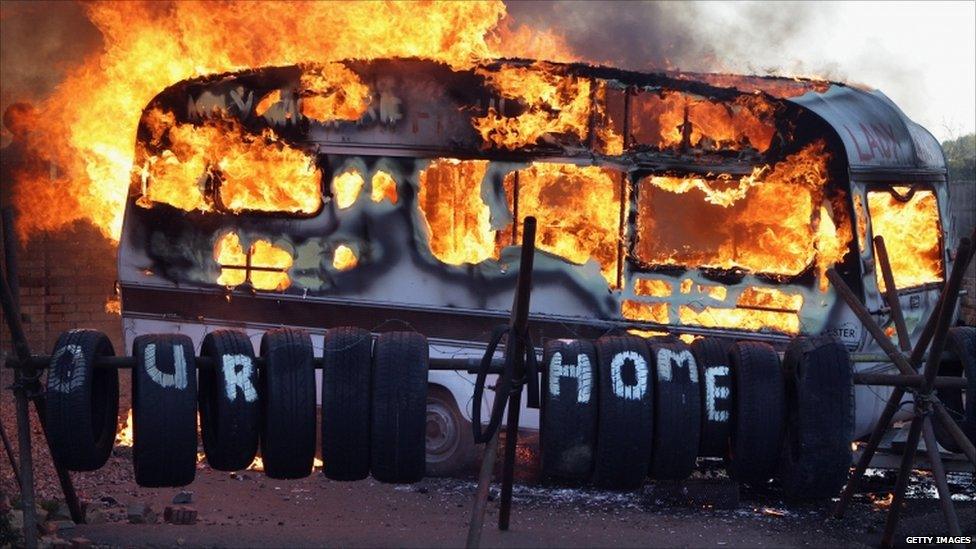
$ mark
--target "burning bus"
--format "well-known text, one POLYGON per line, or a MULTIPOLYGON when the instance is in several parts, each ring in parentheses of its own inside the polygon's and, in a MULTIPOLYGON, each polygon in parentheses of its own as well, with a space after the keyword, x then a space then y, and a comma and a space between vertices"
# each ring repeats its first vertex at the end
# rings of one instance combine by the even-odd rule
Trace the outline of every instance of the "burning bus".
MULTIPOLYGON (((768 477, 778 458, 782 426, 751 440, 743 432, 750 420, 740 404, 752 398, 755 424, 786 411, 785 396, 746 394, 750 391, 784 391, 779 354, 799 336, 833 346, 827 355, 843 370, 847 351, 872 352, 876 346, 828 282, 825 271, 834 267, 874 314, 888 321, 871 238, 883 234, 891 253, 894 276, 913 342, 938 298, 952 246, 943 154, 936 140, 879 92, 819 81, 686 73, 638 73, 588 65, 505 60, 459 69, 425 59, 378 59, 257 69, 184 81, 161 92, 144 110, 137 136, 136 167, 125 211, 119 254, 119 281, 126 344, 143 334, 179 332, 199 346, 213 329, 232 329, 251 337, 281 325, 309 331, 316 349, 332 345, 322 336, 343 326, 374 335, 403 330, 425 334, 432 358, 481 356, 493 326, 507 318, 519 264, 520 220, 533 215, 539 224, 530 320, 531 335, 545 346, 543 467, 557 477, 597 476, 608 486, 628 486, 614 471, 625 469, 597 439, 634 426, 626 414, 597 418, 591 407, 607 389, 639 401, 650 388, 640 365, 657 373, 657 385, 680 377, 688 387, 656 397, 690 399, 694 407, 658 411, 652 420, 654 456, 683 455, 680 466, 662 457, 651 460, 652 477, 680 477, 697 455, 730 456, 741 478, 768 477), (604 352, 628 357, 598 383, 594 368, 604 352), (736 446, 737 437, 773 450, 736 446)), ((472 379, 463 372, 431 371, 427 382, 427 472, 447 472, 471 460, 472 379)), ((835 432, 838 471, 849 465, 851 437, 863 436, 877 419, 887 395, 850 385, 850 373, 839 381, 835 432)), ((540 428, 539 413, 523 412, 522 428, 540 428)), ((880 364, 856 363, 857 371, 884 369, 880 364)), ((646 464, 651 448, 632 454, 646 464)))

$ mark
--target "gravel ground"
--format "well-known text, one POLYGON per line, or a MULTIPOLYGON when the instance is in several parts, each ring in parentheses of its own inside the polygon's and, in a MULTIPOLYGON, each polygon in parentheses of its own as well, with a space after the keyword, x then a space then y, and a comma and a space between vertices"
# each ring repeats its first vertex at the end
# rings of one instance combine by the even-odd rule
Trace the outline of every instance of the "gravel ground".
MULTIPOLYGON (((415 485, 389 486, 371 480, 349 483, 333 482, 317 473, 298 481, 275 481, 255 471, 231 474, 215 471, 200 463, 196 481, 186 489, 193 492, 192 506, 200 513, 196 526, 128 524, 125 507, 133 502, 147 503, 160 514, 180 489, 142 489, 135 485, 131 466, 131 449, 117 446, 108 464, 97 472, 71 474, 81 497, 104 510, 105 524, 79 525, 65 538, 83 536, 98 545, 134 547, 189 546, 246 547, 315 546, 459 546, 464 544, 474 481, 459 479, 428 479, 415 485)), ((533 484, 516 486, 511 531, 496 531, 497 505, 489 504, 482 545, 512 547, 545 546, 710 546, 727 547, 872 546, 878 543, 886 514, 880 501, 893 488, 894 474, 874 470, 865 487, 870 492, 857 498, 844 520, 828 519, 829 503, 794 503, 781 501, 776 491, 743 490, 738 508, 730 510, 678 507, 659 504, 643 493, 615 493, 584 489, 550 488, 533 484)), ((920 472, 912 478, 909 503, 898 531, 903 535, 947 535, 929 476, 920 472)), ((972 474, 952 474, 950 479, 965 534, 976 535, 976 491, 972 474)), ((35 420, 34 454, 38 497, 43 500, 59 499, 59 487, 35 420)), ((13 398, 5 389, 0 396, 0 419, 16 446, 13 398)), ((5 455, 0 461, 0 490, 13 497, 18 491, 5 455)), ((124 376, 122 409, 127 409, 128 376, 124 376)), ((10 372, 2 371, 0 385, 5 388, 12 382, 10 372)), ((717 470, 705 470, 697 476, 722 476, 717 470)))

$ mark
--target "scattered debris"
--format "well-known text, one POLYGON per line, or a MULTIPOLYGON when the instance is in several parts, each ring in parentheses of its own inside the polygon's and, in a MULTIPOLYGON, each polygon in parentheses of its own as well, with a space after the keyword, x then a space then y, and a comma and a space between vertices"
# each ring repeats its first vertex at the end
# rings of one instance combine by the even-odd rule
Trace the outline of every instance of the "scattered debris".
POLYGON ((126 515, 127 513, 128 522, 134 524, 154 524, 157 520, 157 516, 149 504, 141 502, 128 504, 126 515))
POLYGON ((192 503, 193 495, 193 491, 183 490, 177 494, 173 497, 172 502, 174 504, 188 504, 192 503))
POLYGON ((166 523, 178 525, 191 525, 196 524, 198 513, 196 509, 186 506, 167 506, 164 510, 164 520, 166 523))

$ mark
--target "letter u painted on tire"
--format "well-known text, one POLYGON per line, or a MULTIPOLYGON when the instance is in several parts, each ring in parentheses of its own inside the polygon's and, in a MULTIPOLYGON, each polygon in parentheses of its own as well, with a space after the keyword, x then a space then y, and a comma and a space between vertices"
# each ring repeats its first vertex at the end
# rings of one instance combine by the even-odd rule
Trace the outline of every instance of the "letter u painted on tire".
POLYGON ((637 351, 621 351, 613 356, 610 365, 611 387, 615 395, 626 400, 639 400, 643 399, 647 391, 648 366, 646 361, 637 351), (634 375, 632 380, 625 379, 625 367, 628 363, 632 365, 634 375))
POLYGON ((563 362, 562 352, 555 352, 552 357, 549 366, 549 392, 552 397, 560 397, 560 378, 572 378, 577 380, 577 403, 589 403, 592 390, 592 367, 589 359, 583 352, 577 355, 575 364, 563 362))
POLYGON ((145 347, 144 356, 144 363, 146 372, 151 379, 160 386, 164 388, 169 388, 174 387, 181 390, 187 388, 187 367, 186 360, 182 345, 178 344, 173 344, 174 369, 174 373, 166 373, 159 370, 156 364, 156 351, 157 347, 155 343, 150 343, 145 347))

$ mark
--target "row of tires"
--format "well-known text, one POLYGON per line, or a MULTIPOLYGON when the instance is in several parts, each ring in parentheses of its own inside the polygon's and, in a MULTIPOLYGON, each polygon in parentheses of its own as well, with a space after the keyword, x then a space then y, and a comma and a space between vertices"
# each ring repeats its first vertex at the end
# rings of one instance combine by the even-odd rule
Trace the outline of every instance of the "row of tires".
POLYGON ((699 456, 725 458, 729 474, 739 481, 756 484, 778 477, 788 495, 796 497, 832 497, 843 485, 850 465, 854 415, 852 368, 847 349, 836 339, 825 337, 798 337, 790 343, 783 359, 766 343, 702 338, 688 345, 676 339, 616 336, 593 340, 559 340, 547 342, 544 351, 543 403, 540 432, 543 476, 554 482, 590 482, 605 489, 626 490, 639 488, 646 478, 678 480, 691 475, 699 456))
MULTIPOLYGON (((204 338, 200 355, 211 360, 214 367, 196 370, 193 341, 185 335, 160 334, 138 336, 133 343, 132 401, 133 415, 133 461, 136 483, 146 487, 184 486, 194 480, 197 458, 197 413, 205 456, 212 468, 231 472, 249 467, 260 448, 266 474, 271 478, 290 479, 308 476, 313 468, 316 440, 316 391, 313 346, 308 332, 284 327, 264 333, 259 348, 266 367, 256 368, 253 345, 244 332, 217 329, 204 338)), ((381 482, 410 483, 425 475, 425 433, 428 365, 427 339, 411 331, 379 334, 374 343, 369 331, 342 326, 325 333, 321 404, 321 447, 325 476, 337 480, 359 480, 371 475, 381 482)), ((115 354, 107 336, 94 330, 74 330, 60 335, 52 355, 47 381, 47 428, 51 449, 58 461, 72 471, 92 471, 104 465, 111 452, 116 432, 119 396, 118 369, 93 367, 96 358, 115 354)))

